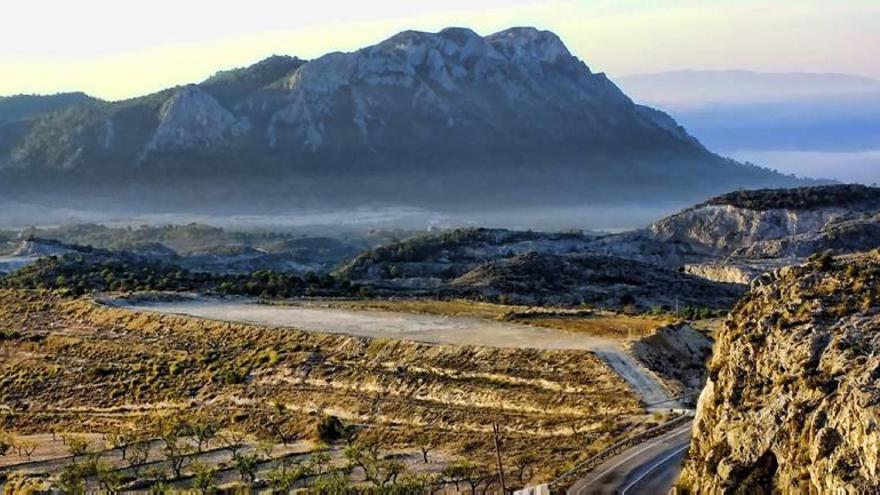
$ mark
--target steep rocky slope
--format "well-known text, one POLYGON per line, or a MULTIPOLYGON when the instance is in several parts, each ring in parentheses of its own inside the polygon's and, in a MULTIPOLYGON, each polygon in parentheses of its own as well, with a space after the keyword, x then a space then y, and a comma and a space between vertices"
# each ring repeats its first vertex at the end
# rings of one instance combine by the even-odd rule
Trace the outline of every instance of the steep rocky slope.
POLYGON ((702 389, 706 376, 706 364, 712 353, 713 340, 704 333, 694 329, 685 324, 678 324, 663 327, 651 334, 637 340, 629 346, 633 355, 647 367, 665 380, 679 396, 684 396, 681 403, 695 403, 697 396, 702 389))
POLYGON ((514 206, 656 199, 694 199, 739 187, 794 184, 802 182, 767 170, 742 165, 710 153, 664 112, 635 104, 602 73, 594 73, 552 33, 531 28, 512 28, 486 37, 464 28, 449 28, 436 33, 405 31, 377 44, 349 53, 331 53, 308 62, 293 57, 272 57, 250 67, 220 73, 202 83, 173 88, 139 98, 117 102, 90 101, 0 126, 0 170, 6 195, 38 191, 46 202, 53 191, 84 193, 87 185, 131 204, 169 207, 189 201, 188 207, 249 207, 382 203, 435 206, 494 205, 514 206), (120 193, 119 184, 139 184, 120 193))
POLYGON ((876 354, 880 293, 880 253, 837 258, 819 256, 808 264, 786 268, 761 277, 748 295, 741 300, 720 333, 709 368, 709 377, 699 401, 693 439, 680 484, 686 493, 877 493, 880 489, 880 431, 877 426, 880 419, 880 358, 876 354))

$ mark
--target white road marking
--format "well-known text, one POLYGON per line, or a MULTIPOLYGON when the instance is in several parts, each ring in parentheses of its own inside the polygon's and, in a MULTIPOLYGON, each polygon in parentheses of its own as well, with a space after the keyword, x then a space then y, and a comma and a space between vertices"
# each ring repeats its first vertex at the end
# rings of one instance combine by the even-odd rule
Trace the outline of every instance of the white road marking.
POLYGON ((678 436, 684 433, 690 433, 690 427, 674 434, 659 438, 652 442, 647 444, 646 446, 607 469, 595 477, 589 482, 582 486, 582 487, 577 493, 577 495, 582 495, 585 489, 618 467, 624 464, 631 459, 661 443, 667 440, 678 436))
POLYGON ((625 487, 621 490, 621 495, 626 495, 629 489, 630 489, 648 475, 671 459, 679 454, 689 448, 689 445, 685 445, 685 446, 675 451, 652 466, 644 473, 638 477, 625 487))

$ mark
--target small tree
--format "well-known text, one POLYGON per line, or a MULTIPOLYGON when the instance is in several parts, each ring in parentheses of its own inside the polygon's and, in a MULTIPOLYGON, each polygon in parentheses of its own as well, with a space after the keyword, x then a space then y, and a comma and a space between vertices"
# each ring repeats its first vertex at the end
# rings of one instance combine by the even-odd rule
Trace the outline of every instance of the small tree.
POLYGON ((173 473, 175 478, 178 479, 182 476, 182 471, 189 459, 188 455, 192 449, 183 439, 179 437, 176 431, 171 430, 162 434, 161 438, 164 444, 162 452, 173 473))
POLYGON ((85 494, 86 486, 86 480, 87 476, 82 466, 74 463, 66 465, 57 478, 57 486, 64 494, 71 495, 80 495, 85 494))
POLYGON ((350 493, 351 491, 349 475, 348 477, 345 473, 337 472, 329 475, 324 475, 316 479, 313 487, 315 493, 340 494, 350 493))
POLYGON ((121 474, 108 465, 101 463, 96 463, 96 477, 102 489, 106 493, 119 493, 124 484, 121 474))
POLYGON ((435 449, 436 449, 439 443, 439 439, 438 435, 432 432, 425 432, 416 438, 416 444, 422 456, 424 463, 429 463, 429 453, 435 449))
POLYGON ((309 458, 307 465, 307 472, 317 480, 324 476, 329 471, 331 458, 326 448, 326 446, 322 445, 309 458))
POLYGON ((224 448, 229 451, 234 459, 244 447, 248 436, 242 431, 233 429, 234 430, 226 430, 219 434, 218 437, 224 448))
POLYGON ((203 462, 192 463, 192 469, 194 474, 193 481, 193 486, 201 495, 209 495, 215 493, 217 490, 217 469, 203 462))
POLYGON ((90 441, 85 437, 81 435, 66 434, 62 436, 63 441, 73 458, 73 463, 76 464, 79 458, 88 454, 90 450, 90 441))
POLYGON ((477 491, 481 485, 489 480, 492 476, 489 470, 483 466, 479 466, 467 460, 460 460, 446 468, 443 472, 443 478, 456 485, 457 490, 460 482, 466 482, 470 488, 472 495, 476 495, 477 491))
POLYGON ((18 451, 19 455, 25 457, 29 462, 31 459, 33 454, 36 450, 37 446, 35 442, 25 439, 21 439, 21 438, 15 441, 15 446, 18 451))
POLYGON ((203 418, 195 418, 188 426, 188 432, 196 441, 197 452, 202 453, 205 446, 209 444, 217 435, 219 429, 217 424, 209 419, 203 418))
POLYGON ((242 481, 250 485, 252 485, 256 480, 256 473, 260 460, 259 454, 254 453, 247 454, 239 454, 233 457, 233 461, 242 481))
POLYGON ((269 486, 273 491, 273 493, 289 493, 294 487, 298 481, 308 476, 309 472, 308 467, 299 462, 291 463, 288 459, 284 459, 281 463, 267 473, 266 478, 269 486))
POLYGON ((374 485, 379 488, 395 483, 397 479, 405 470, 405 464, 395 459, 389 459, 383 456, 378 434, 371 434, 357 439, 352 446, 345 449, 345 455, 351 467, 359 467, 363 470, 365 478, 374 485))
POLYGON ((135 476, 139 476, 140 469, 148 460, 150 452, 150 442, 138 442, 131 446, 128 457, 126 460, 128 467, 131 469, 135 476))
POLYGON ((257 443, 256 450, 262 460, 271 460, 275 445, 274 443, 268 440, 262 440, 257 443))
POLYGON ((126 460, 129 447, 138 440, 138 436, 136 432, 127 426, 124 426, 113 430, 106 434, 107 446, 110 449, 118 449, 123 460, 126 460))
POLYGON ((518 478, 520 483, 525 483, 526 478, 532 478, 532 467, 538 462, 538 456, 531 452, 526 452, 513 457, 513 464, 517 470, 518 478))

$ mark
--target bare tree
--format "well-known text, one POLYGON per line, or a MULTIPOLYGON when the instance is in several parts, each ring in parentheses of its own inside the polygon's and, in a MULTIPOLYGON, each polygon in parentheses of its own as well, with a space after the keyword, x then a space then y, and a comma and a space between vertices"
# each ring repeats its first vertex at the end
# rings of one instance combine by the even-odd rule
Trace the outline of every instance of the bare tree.
POLYGON ((25 439, 19 438, 15 443, 17 449, 20 456, 24 456, 28 461, 30 461, 34 452, 35 452, 37 448, 37 444, 35 442, 25 439))
POLYGON ((382 447, 378 433, 372 433, 359 438, 349 447, 345 451, 345 455, 351 466, 362 468, 366 479, 379 488, 395 483, 397 479, 405 470, 405 465, 398 460, 388 458, 382 454, 382 447))
POLYGON ((146 441, 143 441, 132 444, 127 460, 127 466, 131 469, 135 476, 139 476, 139 472, 141 468, 148 460, 150 452, 150 442, 146 441))
POLYGON ((224 448, 228 450, 234 458, 238 455, 241 450, 245 447, 245 443, 247 439, 247 435, 243 432, 239 430, 231 429, 233 430, 225 430, 218 435, 220 441, 224 448))
POLYGON ((514 457, 512 461, 517 470, 518 478, 520 483, 524 484, 527 478, 531 479, 533 466, 538 462, 538 456, 531 452, 525 452, 514 457), (527 471, 529 475, 526 475, 527 471))

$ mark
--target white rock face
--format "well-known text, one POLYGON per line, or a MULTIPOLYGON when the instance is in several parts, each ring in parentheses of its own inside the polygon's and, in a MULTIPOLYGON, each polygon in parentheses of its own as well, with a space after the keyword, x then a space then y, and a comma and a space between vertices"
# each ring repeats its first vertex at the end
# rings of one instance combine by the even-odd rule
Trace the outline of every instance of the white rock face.
POLYGON ((32 257, 55 256, 61 256, 73 252, 73 250, 59 242, 50 241, 39 239, 29 239, 21 242, 12 255, 15 257, 32 257))
POLYGON ((880 267, 875 256, 856 256, 828 262, 785 268, 767 276, 743 298, 718 334, 709 368, 708 380, 699 400, 690 449, 679 481, 680 493, 700 494, 763 493, 798 494, 880 494, 880 380, 880 356, 876 351, 880 321, 876 288, 880 267))
MULTIPOLYGON (((601 74, 592 74, 587 67, 572 55, 555 34, 530 28, 513 28, 484 38, 469 29, 450 28, 437 33, 406 31, 376 45, 350 53, 332 53, 305 64, 283 81, 281 87, 289 91, 288 105, 272 116, 266 138, 274 146, 284 134, 312 151, 329 144, 325 130, 338 127, 340 121, 349 120, 367 142, 372 132, 389 124, 371 116, 392 114, 404 119, 422 115, 449 123, 449 127, 477 119, 486 122, 510 121, 509 110, 499 110, 497 97, 507 101, 501 104, 522 111, 524 121, 529 108, 572 110, 572 105, 621 106, 632 110, 632 116, 643 124, 677 136, 688 136, 681 129, 656 115, 636 110, 632 102, 601 74)), ((592 121, 598 129, 606 117, 584 116, 578 120, 580 126, 592 121)))
POLYGON ((852 214, 851 210, 844 208, 823 208, 806 210, 774 209, 760 211, 736 207, 729 205, 710 205, 689 209, 660 221, 649 227, 650 235, 659 240, 691 243, 711 248, 721 255, 728 254, 737 249, 749 246, 757 242, 806 233, 817 232, 830 223, 852 214))
POLYGON ((147 151, 196 150, 225 146, 226 141, 244 134, 251 126, 246 120, 239 120, 212 97, 193 84, 179 90, 162 105, 159 114, 159 124, 151 142, 147 145, 147 151))
POLYGON ((780 258, 769 260, 727 260, 723 261, 693 264, 686 264, 683 268, 686 273, 717 282, 747 285, 761 275, 779 268, 800 262, 799 258, 780 258))

